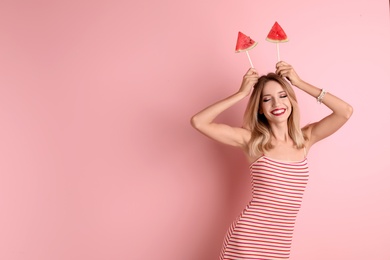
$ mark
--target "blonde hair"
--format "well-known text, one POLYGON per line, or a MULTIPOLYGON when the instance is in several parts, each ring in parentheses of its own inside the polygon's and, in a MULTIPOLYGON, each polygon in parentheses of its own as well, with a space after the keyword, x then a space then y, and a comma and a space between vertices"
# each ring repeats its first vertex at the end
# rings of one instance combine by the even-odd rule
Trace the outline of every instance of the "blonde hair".
POLYGON ((260 77, 253 90, 247 105, 244 115, 244 125, 251 133, 251 138, 248 144, 249 156, 255 156, 273 148, 271 141, 272 130, 267 119, 264 115, 259 113, 260 103, 262 99, 262 94, 265 84, 270 81, 274 81, 280 84, 284 91, 286 91, 287 95, 292 106, 292 111, 288 119, 288 133, 297 148, 300 149, 304 147, 304 142, 306 138, 303 134, 300 125, 300 114, 297 99, 294 91, 290 84, 282 77, 274 73, 269 73, 260 77))

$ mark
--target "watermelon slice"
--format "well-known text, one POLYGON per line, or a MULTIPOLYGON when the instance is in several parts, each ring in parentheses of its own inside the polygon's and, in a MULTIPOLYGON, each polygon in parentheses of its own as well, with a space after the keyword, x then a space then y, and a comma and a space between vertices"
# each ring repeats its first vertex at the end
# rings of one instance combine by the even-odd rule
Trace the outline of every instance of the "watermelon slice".
POLYGON ((276 22, 275 22, 268 35, 266 39, 268 41, 276 43, 282 42, 286 42, 289 40, 286 34, 280 25, 276 22))
POLYGON ((250 37, 246 35, 241 32, 239 32, 235 51, 238 52, 248 51, 249 50, 255 47, 258 43, 250 38, 250 37))

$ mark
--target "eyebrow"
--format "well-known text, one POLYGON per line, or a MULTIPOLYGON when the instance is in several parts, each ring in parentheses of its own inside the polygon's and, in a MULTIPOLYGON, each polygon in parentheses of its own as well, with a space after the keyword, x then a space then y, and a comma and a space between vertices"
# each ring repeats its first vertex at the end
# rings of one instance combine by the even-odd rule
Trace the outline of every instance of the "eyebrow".
MULTIPOLYGON (((278 92, 278 94, 285 93, 287 92, 283 90, 283 91, 278 92)), ((271 94, 267 94, 263 95, 263 97, 266 96, 271 96, 271 94)))

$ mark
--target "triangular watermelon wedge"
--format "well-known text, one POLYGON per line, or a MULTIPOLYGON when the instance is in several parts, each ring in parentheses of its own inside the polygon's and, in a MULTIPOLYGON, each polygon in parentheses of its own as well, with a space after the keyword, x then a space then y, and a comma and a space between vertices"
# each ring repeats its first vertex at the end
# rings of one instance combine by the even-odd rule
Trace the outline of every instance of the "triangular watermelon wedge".
POLYGON ((282 42, 286 42, 289 40, 286 34, 280 25, 276 22, 275 22, 268 35, 265 40, 276 43, 282 42))
POLYGON ((250 37, 246 35, 241 32, 239 32, 238 35, 236 47, 235 51, 238 52, 248 51, 249 50, 255 47, 258 43, 250 38, 250 37))

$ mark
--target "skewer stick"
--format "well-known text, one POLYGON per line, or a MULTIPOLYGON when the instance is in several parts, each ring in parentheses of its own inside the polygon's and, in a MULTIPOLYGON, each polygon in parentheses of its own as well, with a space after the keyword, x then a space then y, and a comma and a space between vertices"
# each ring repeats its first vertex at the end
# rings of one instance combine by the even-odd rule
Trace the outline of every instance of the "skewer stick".
POLYGON ((251 66, 251 68, 254 68, 253 64, 249 55, 249 53, 250 52, 246 51, 247 56, 251 66))
POLYGON ((279 42, 276 43, 277 49, 277 60, 279 63, 280 59, 280 55, 279 46, 279 42))

